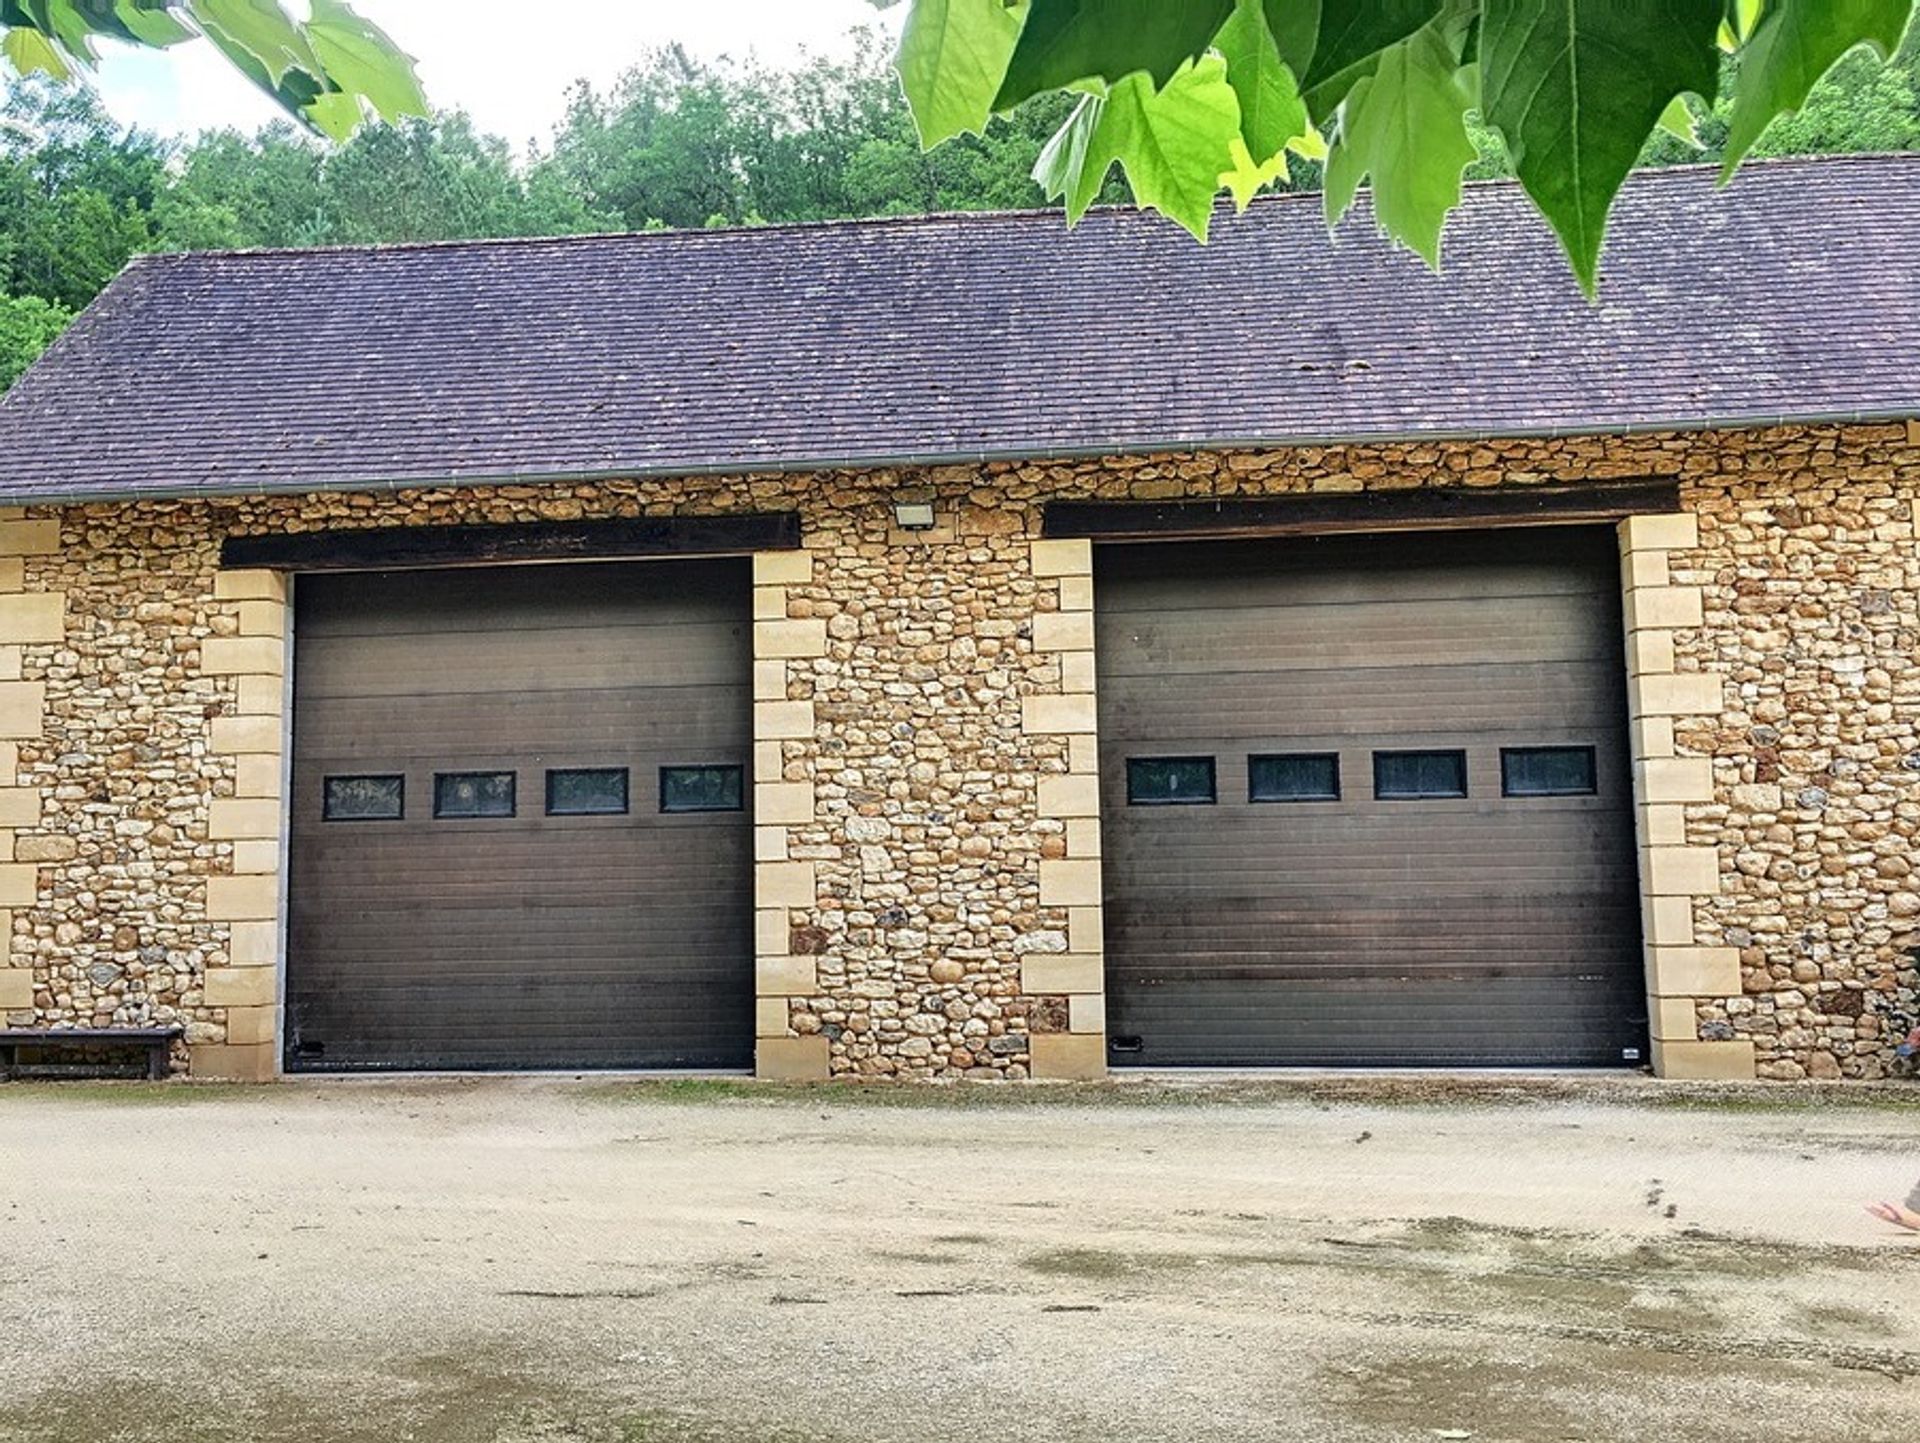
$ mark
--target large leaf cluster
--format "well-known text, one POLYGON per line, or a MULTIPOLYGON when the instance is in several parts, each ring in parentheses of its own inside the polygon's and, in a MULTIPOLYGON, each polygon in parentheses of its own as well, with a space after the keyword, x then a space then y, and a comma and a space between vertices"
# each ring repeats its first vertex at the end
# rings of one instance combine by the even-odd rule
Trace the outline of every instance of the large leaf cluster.
POLYGON ((1328 219, 1337 220, 1370 183, 1377 222, 1434 264, 1481 126, 1497 133, 1525 190, 1558 235, 1583 286, 1594 289, 1610 205, 1655 131, 1691 135, 1687 97, 1731 108, 1723 161, 1729 177, 1776 117, 1798 110, 1821 77, 1858 46, 1890 57, 1908 28, 1916 0, 911 0, 898 66, 924 145, 936 146, 1039 94, 1066 90, 1080 100, 1039 161, 1034 177, 1078 219, 1114 164, 1124 169, 1136 197, 1205 239, 1217 195, 1225 188, 1240 202, 1286 172, 1289 152, 1324 161, 1328 219))
POLYGON ((162 48, 201 36, 310 129, 335 139, 346 139, 371 113, 389 121, 427 114, 427 105, 410 58, 383 32, 341 0, 310 0, 309 18, 297 21, 278 0, 0 0, 0 55, 17 75, 45 74, 61 80, 96 63, 101 39, 162 48))

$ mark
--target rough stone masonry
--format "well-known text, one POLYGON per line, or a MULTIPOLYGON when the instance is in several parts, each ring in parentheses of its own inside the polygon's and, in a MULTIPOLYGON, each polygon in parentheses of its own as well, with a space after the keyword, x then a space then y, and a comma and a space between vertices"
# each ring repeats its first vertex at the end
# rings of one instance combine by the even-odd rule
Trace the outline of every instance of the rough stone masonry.
POLYGON ((1647 702, 1633 717, 1647 905, 1656 1038, 1670 1075, 1878 1078, 1893 1064, 1895 1033, 1920 1005, 1920 537, 1920 427, 1910 424, 1001 463, 969 467, 37 507, 0 519, 0 883, 12 939, 0 1007, 11 1025, 184 1023, 187 1064, 197 1076, 272 1076, 288 627, 284 577, 219 571, 219 542, 228 535, 332 528, 799 510, 805 553, 763 560, 754 602, 761 1071, 797 1077, 1085 1076, 1102 1066, 1097 806, 1082 804, 1094 769, 1092 587, 1068 544, 1037 542, 1041 503, 1054 498, 1178 498, 1442 486, 1515 487, 1621 477, 1677 478, 1686 515, 1622 535, 1630 670, 1647 702), (901 493, 934 498, 941 523, 930 533, 895 532, 890 505, 901 493))

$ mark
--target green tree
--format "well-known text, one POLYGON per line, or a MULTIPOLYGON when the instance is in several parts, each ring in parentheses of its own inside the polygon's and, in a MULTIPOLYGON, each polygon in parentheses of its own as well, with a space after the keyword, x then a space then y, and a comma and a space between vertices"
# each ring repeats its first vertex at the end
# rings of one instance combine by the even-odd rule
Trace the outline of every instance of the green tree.
POLYGON ((70 312, 37 296, 0 296, 0 392, 4 392, 60 333, 72 318, 70 312))

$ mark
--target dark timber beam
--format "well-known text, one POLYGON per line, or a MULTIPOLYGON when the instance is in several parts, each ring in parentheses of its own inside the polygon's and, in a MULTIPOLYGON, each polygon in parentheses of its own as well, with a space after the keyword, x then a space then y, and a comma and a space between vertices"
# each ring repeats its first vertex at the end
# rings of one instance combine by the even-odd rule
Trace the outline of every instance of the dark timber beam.
POLYGON ((303 533, 230 536, 222 544, 221 564, 228 568, 259 568, 299 572, 381 570, 531 562, 734 554, 795 549, 800 545, 800 517, 795 511, 713 516, 678 516, 568 522, 492 525, 416 526, 327 530, 303 533))
POLYGON ((1455 487, 1154 502, 1050 501, 1044 508, 1043 535, 1048 538, 1086 538, 1106 542, 1326 534, 1401 529, 1446 529, 1509 526, 1615 523, 1630 515, 1671 513, 1680 510, 1678 482, 1635 480, 1567 485, 1513 485, 1485 488, 1455 487))

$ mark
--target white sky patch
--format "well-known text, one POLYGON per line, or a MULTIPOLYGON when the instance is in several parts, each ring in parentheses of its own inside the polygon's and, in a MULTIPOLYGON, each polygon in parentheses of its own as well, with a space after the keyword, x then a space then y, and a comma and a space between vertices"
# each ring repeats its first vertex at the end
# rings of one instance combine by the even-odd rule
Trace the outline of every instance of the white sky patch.
MULTIPOLYGON (((357 0, 357 8, 416 58, 430 99, 442 109, 466 108, 481 130, 503 136, 518 149, 547 141, 563 110, 568 89, 579 78, 605 89, 649 50, 677 41, 699 57, 754 55, 770 65, 789 65, 806 54, 844 54, 854 27, 880 25, 895 35, 904 6, 881 13, 865 0, 556 0, 542 11, 492 0, 357 0)), ((95 81, 116 120, 168 135, 190 136, 206 129, 230 126, 250 131, 282 114, 276 106, 203 43, 190 43, 159 54, 108 45, 95 81)))

